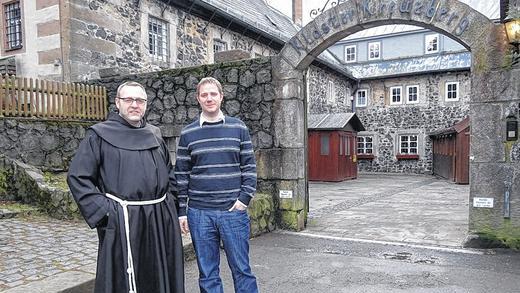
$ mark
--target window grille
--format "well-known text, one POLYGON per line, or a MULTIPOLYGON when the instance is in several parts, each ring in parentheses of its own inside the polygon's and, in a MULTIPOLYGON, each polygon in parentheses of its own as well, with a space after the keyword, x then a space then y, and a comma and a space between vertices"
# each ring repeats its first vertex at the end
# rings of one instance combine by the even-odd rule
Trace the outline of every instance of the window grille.
POLYGON ((155 17, 149 16, 148 23, 149 47, 149 55, 155 60, 159 61, 168 62, 169 56, 169 40, 168 23, 155 17))
POLYGON ((22 26, 21 15, 20 2, 16 1, 4 5, 5 23, 5 41, 6 49, 9 50, 17 49, 22 47, 22 26))
POLYGON ((391 101, 390 99, 390 104, 401 104, 402 102, 402 87, 398 86, 399 87, 391 87, 390 90, 390 95, 391 101))
POLYGON ((214 39, 213 42, 213 49, 214 53, 224 51, 228 50, 227 49, 227 42, 218 39, 214 39))
POLYGON ((417 103, 418 101, 418 86, 407 86, 407 102, 410 103, 417 103))
POLYGON ((446 100, 449 101, 457 101, 459 100, 458 89, 458 82, 447 82, 446 85, 446 100))
POLYGON ((418 152, 418 136, 416 135, 401 135, 399 138, 400 142, 399 147, 399 153, 402 154, 417 154, 418 152))
POLYGON ((372 154, 373 152, 373 138, 370 136, 358 136, 357 139, 357 153, 360 154, 372 154))
POLYGON ((357 95, 356 106, 359 107, 363 107, 367 106, 367 93, 368 91, 364 89, 357 91, 357 95))
POLYGON ((356 62, 356 46, 354 45, 350 45, 352 46, 345 46, 345 62, 356 62))

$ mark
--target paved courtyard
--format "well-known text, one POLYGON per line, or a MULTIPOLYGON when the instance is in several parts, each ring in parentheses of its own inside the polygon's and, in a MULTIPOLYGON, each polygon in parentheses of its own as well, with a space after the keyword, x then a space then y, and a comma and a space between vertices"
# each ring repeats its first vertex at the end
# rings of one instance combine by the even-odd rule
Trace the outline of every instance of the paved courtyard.
MULTIPOLYGON (((358 179, 337 183, 323 183, 315 182, 310 184, 310 211, 307 229, 300 234, 314 237, 351 238, 377 241, 404 242, 417 244, 459 247, 467 233, 468 215, 468 186, 455 184, 429 176, 412 175, 408 176, 384 174, 361 174, 358 179)), ((14 293, 37 292, 58 292, 94 278, 97 246, 97 236, 95 231, 88 228, 84 221, 63 221, 37 217, 23 218, 0 219, 0 292, 14 293)), ((189 262, 191 270, 194 262, 189 262)))
POLYGON ((349 238, 395 242, 415 243, 425 245, 435 245, 460 247, 467 234, 469 210, 468 206, 469 196, 469 185, 460 185, 441 179, 426 175, 366 174, 360 174, 358 179, 335 183, 327 182, 311 182, 309 187, 310 205, 309 219, 304 233, 349 238))

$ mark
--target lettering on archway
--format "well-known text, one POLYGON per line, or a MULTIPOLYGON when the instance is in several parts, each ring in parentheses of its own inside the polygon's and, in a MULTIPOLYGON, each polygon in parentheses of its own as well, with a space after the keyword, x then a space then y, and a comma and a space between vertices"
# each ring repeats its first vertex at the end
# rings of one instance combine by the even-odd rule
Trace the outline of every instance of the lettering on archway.
MULTIPOLYGON (((277 98, 275 102, 274 121, 274 135, 275 149, 271 150, 280 160, 271 163, 273 168, 277 170, 276 175, 268 179, 277 181, 278 192, 292 191, 293 196, 289 198, 278 197, 279 203, 280 225, 285 228, 298 230, 303 228, 306 219, 308 200, 306 172, 301 170, 307 167, 305 139, 306 135, 304 71, 317 56, 331 45, 349 35, 368 28, 390 24, 405 24, 421 26, 444 34, 457 41, 472 52, 472 79, 486 74, 501 67, 505 50, 507 44, 503 27, 493 23, 483 15, 465 4, 455 0, 350 0, 325 11, 299 31, 284 47, 276 58, 273 74, 277 88, 277 98)), ((472 81, 472 93, 478 93, 477 85, 472 81)), ((485 99, 477 95, 476 101, 485 99)), ((478 144, 487 142, 474 142, 478 144)))

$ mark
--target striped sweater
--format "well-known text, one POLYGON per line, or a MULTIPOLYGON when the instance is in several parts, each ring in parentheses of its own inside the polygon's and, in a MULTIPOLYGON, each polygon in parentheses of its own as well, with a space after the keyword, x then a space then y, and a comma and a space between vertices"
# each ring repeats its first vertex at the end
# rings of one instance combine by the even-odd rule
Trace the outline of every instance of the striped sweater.
POLYGON ((249 133, 246 125, 239 119, 227 116, 224 121, 213 123, 204 123, 201 128, 198 119, 187 126, 182 130, 178 145, 175 172, 177 181, 179 205, 179 216, 185 216, 189 198, 189 206, 194 208, 223 210, 231 208, 237 199, 248 206, 256 190, 256 166, 254 153, 249 133))

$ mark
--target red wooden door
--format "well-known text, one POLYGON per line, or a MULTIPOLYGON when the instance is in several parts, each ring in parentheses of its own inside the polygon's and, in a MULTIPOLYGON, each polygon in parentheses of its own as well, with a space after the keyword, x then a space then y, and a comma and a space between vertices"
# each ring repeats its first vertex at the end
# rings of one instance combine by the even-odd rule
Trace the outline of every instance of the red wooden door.
POLYGON ((356 135, 351 132, 340 132, 339 138, 340 138, 338 158, 338 174, 341 180, 348 179, 357 178, 357 171, 356 152, 355 148, 356 144, 356 135))

